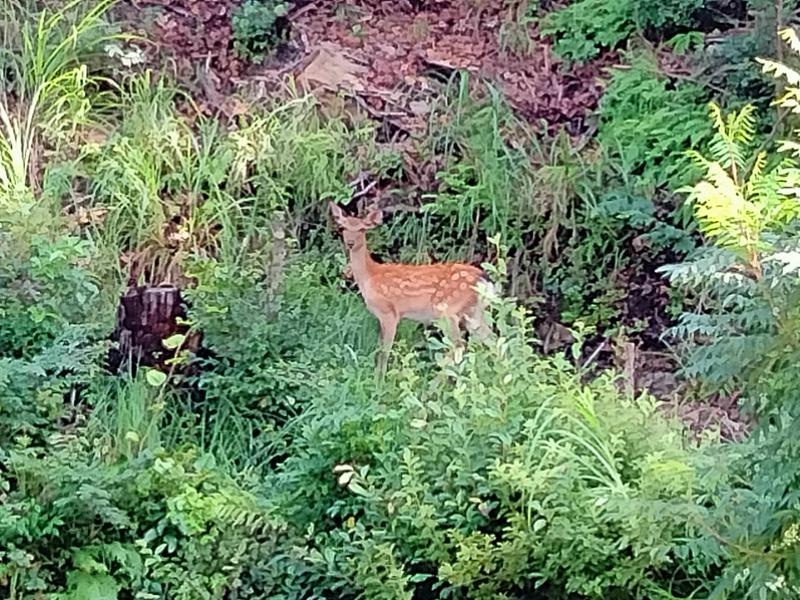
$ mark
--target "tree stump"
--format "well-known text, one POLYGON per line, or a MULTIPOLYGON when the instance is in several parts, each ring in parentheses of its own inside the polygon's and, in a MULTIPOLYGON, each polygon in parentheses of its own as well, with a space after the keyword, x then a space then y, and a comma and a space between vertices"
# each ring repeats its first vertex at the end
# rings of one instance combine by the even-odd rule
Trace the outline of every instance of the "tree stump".
POLYGON ((189 328, 186 324, 179 324, 179 319, 186 319, 186 308, 179 288, 171 286, 156 287, 142 286, 131 286, 120 299, 117 315, 117 323, 112 338, 116 343, 109 356, 109 365, 113 372, 125 368, 135 369, 139 366, 150 366, 166 371, 170 368, 165 362, 174 355, 174 351, 163 347, 163 340, 175 334, 186 334, 189 328))

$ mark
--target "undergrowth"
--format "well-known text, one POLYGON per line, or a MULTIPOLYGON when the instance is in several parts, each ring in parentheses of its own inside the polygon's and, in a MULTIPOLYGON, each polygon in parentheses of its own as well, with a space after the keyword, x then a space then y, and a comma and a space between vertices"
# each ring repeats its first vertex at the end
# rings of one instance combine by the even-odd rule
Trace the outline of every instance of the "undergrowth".
MULTIPOLYGON (((291 91, 230 120, 202 116, 179 84, 165 75, 96 60, 121 38, 107 18, 108 3, 72 2, 57 10, 32 3, 7 5, 6 13, 25 26, 3 29, 5 81, 0 116, 0 595, 13 599, 382 598, 793 598, 798 592, 797 426, 798 271, 797 135, 773 147, 752 104, 732 111, 713 103, 710 89, 668 73, 652 54, 637 49, 625 56, 628 68, 615 69, 597 113, 598 136, 577 143, 566 133, 536 128, 517 117, 498 89, 457 75, 432 104, 427 136, 413 150, 435 167, 432 182, 369 239, 380 258, 410 261, 456 259, 481 263, 505 294, 491 300, 492 338, 470 341, 460 354, 420 326, 402 325, 388 376, 376 379, 371 360, 378 343, 376 323, 343 275, 346 259, 324 214, 327 199, 346 203, 369 178, 387 187, 402 184, 404 151, 381 139, 375 124, 321 110, 320 100, 291 91), (701 389, 740 394, 754 433, 742 442, 724 443, 713 429, 697 438, 611 370, 598 376, 581 354, 587 332, 622 338, 623 275, 667 257, 676 264, 663 269, 681 302, 679 319, 667 336, 682 364, 681 376, 701 389), (127 286, 181 286, 188 306, 183 326, 203 342, 189 348, 187 332, 160 341, 176 354, 157 370, 130 363, 114 374, 107 369, 119 293, 127 286), (558 318, 573 329, 572 345, 542 357, 532 307, 542 291, 558 297, 558 318)), ((578 60, 623 44, 635 30, 656 41, 664 32, 690 34, 703 10, 695 1, 638 4, 582 0, 543 17, 559 52, 578 60)), ((763 61, 764 75, 785 81, 779 104, 793 126, 800 78, 788 63, 763 61)), ((518 6, 516 39, 544 7, 518 6)), ((783 32, 788 49, 800 53, 795 34, 783 32)))

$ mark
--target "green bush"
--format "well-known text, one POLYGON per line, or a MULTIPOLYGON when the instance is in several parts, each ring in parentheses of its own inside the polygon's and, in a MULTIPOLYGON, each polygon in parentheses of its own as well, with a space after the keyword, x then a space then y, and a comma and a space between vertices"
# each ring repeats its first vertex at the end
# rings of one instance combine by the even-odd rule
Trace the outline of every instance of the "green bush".
POLYGON ((238 55, 254 62, 261 62, 283 39, 283 34, 278 27, 278 20, 287 14, 288 3, 277 0, 245 0, 234 11, 232 15, 232 23, 234 47, 238 55))
MULTIPOLYGON (((797 309, 798 287, 798 226, 800 222, 796 193, 800 179, 797 162, 799 145, 795 139, 782 142, 783 154, 753 150, 757 116, 752 105, 725 116, 717 106, 712 106, 711 119, 717 131, 707 157, 694 154, 706 175, 685 190, 707 244, 685 262, 664 269, 675 286, 689 296, 700 298, 695 311, 683 314, 674 332, 683 345, 683 373, 719 389, 724 386, 740 391, 744 407, 757 417, 756 433, 741 449, 741 456, 734 466, 735 477, 709 513, 709 527, 728 549, 729 556, 716 591, 719 597, 766 598, 794 598, 800 590, 800 547, 797 534, 800 515, 797 492, 800 487, 795 466, 800 455, 797 433, 800 417, 796 400, 798 382, 796 365, 800 352, 800 316, 797 309)), ((764 72, 776 74, 789 82, 779 103, 796 107, 798 74, 788 66, 763 60, 764 72)), ((800 46, 795 33, 786 30, 781 36, 797 51, 800 46)))
POLYGON ((657 31, 663 29, 692 29, 696 21, 697 12, 707 3, 703 0, 638 0, 635 4, 635 19, 639 30, 644 31, 649 29, 657 31))
MULTIPOLYGON (((295 585, 321 593, 356 588, 344 597, 408 598, 411 590, 433 597, 495 598, 523 597, 527 590, 544 585, 588 598, 648 597, 669 592, 677 596, 703 590, 719 552, 699 551, 702 544, 700 497, 714 493, 721 479, 706 479, 706 452, 682 449, 680 429, 657 415, 652 400, 622 398, 609 377, 584 387, 563 359, 547 360, 533 356, 526 319, 517 313, 499 317, 500 337, 487 347, 473 347, 462 363, 437 374, 420 372, 413 355, 406 356, 383 383, 375 383, 369 373, 325 371, 316 382, 315 399, 297 423, 297 435, 287 448, 288 457, 276 474, 266 479, 265 490, 276 492, 277 510, 310 537, 296 552, 305 567, 295 585)), ((715 446, 707 451, 724 454, 724 449, 715 446)))
POLYGON ((112 465, 93 457, 85 437, 47 448, 47 452, 19 451, 4 455, 0 487, 7 494, 0 508, 0 590, 10 598, 27 598, 43 593, 62 599, 116 598, 118 593, 142 598, 199 599, 220 598, 226 590, 236 590, 238 598, 261 597, 253 594, 250 567, 259 561, 269 563, 284 526, 266 513, 254 496, 224 476, 209 457, 196 455, 190 451, 145 453, 130 463, 112 465))
POLYGON ((660 71, 653 57, 646 54, 635 54, 630 67, 614 71, 599 108, 600 123, 598 133, 598 140, 608 153, 610 159, 619 164, 628 177, 635 175, 638 189, 645 191, 660 187, 672 189, 686 183, 692 175, 692 163, 684 152, 688 148, 698 148, 711 138, 712 132, 704 107, 708 97, 707 92, 699 85, 682 81, 672 81, 660 71))
POLYGON ((797 320, 794 298, 798 292, 795 277, 789 275, 795 272, 796 232, 800 216, 795 197, 788 193, 800 180, 800 172, 791 159, 769 160, 765 152, 751 157, 755 131, 754 109, 751 105, 725 118, 718 107, 712 105, 711 113, 717 132, 710 149, 710 160, 695 153, 695 158, 706 172, 703 179, 685 190, 700 228, 710 243, 685 263, 663 268, 677 287, 704 298, 702 312, 683 314, 673 333, 689 342, 684 371, 687 376, 701 378, 716 385, 734 382, 746 383, 751 376, 760 377, 765 364, 784 362, 779 356, 798 350, 795 341, 800 324, 797 320), (691 343, 699 335, 706 341, 701 344, 691 343))
POLYGON ((636 25, 635 1, 630 0, 578 0, 565 7, 549 13, 543 17, 540 23, 540 30, 543 35, 551 36, 555 42, 553 48, 556 54, 569 60, 581 62, 594 58, 603 50, 613 48, 625 40, 635 31, 636 25))
POLYGON ((0 447, 18 444, 25 446, 38 443, 56 430, 56 425, 62 418, 68 422, 75 418, 76 402, 82 389, 98 375, 108 346, 105 340, 114 326, 114 305, 92 267, 97 254, 89 241, 76 236, 34 235, 27 239, 8 233, 0 233, 0 447))
POLYGON ((113 325, 113 306, 102 290, 98 276, 90 270, 91 261, 97 256, 93 246, 86 240, 76 236, 49 237, 36 235, 27 242, 0 232, 0 356, 20 358, 33 356, 44 349, 69 325, 90 327, 100 322, 109 330, 113 325))

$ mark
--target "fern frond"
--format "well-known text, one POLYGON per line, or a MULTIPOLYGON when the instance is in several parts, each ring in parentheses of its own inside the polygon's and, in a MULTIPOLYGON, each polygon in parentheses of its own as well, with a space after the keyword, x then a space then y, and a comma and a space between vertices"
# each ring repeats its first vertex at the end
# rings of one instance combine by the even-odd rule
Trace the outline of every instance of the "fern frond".
POLYGON ((712 247, 704 247, 691 259, 678 264, 666 265, 658 268, 657 272, 666 275, 672 285, 698 290, 705 292, 707 287, 713 284, 714 276, 730 269, 737 263, 737 257, 733 253, 725 249, 712 247))
POLYGON ((800 142, 796 142, 787 140, 779 142, 778 152, 787 152, 799 158, 800 158, 800 142))
POLYGON ((727 132, 729 139, 742 145, 750 145, 756 136, 756 107, 751 104, 746 104, 740 111, 729 114, 729 124, 727 132))
MULTIPOLYGON (((688 158, 693 162, 695 166, 704 171, 707 170, 708 166, 711 162, 698 152, 694 150, 687 150, 685 153, 688 158)), ((686 186, 679 191, 687 189, 686 186)))
POLYGON ((793 28, 785 28, 779 31, 779 36, 796 54, 800 55, 800 40, 796 32, 793 28))
POLYGON ((712 161, 718 162, 726 169, 731 171, 734 179, 738 180, 738 173, 745 167, 745 150, 752 142, 755 137, 756 130, 755 107, 751 105, 747 105, 739 111, 724 117, 719 106, 713 102, 709 104, 709 109, 716 133, 709 145, 709 151, 712 161))
POLYGON ((700 378, 711 384, 720 385, 724 383, 738 380, 753 366, 753 357, 766 355, 775 343, 775 336, 767 334, 760 335, 745 335, 720 339, 706 345, 695 346, 682 364, 680 371, 683 376, 693 379, 700 378))
POLYGON ((732 172, 737 172, 744 168, 745 158, 744 152, 737 142, 731 140, 723 136, 716 136, 709 145, 709 151, 714 161, 720 164, 723 168, 732 172))
POLYGON ((788 108, 793 113, 800 113, 800 87, 788 87, 783 95, 774 101, 774 104, 778 105, 784 108, 788 108))
POLYGON ((717 240, 720 246, 735 249, 747 247, 758 237, 754 221, 756 216, 752 206, 742 197, 739 187, 729 174, 717 163, 712 163, 709 167, 706 179, 695 185, 690 198, 695 207, 695 213, 704 234, 717 240))
POLYGON ((767 155, 765 151, 760 151, 756 157, 752 166, 750 176, 746 185, 747 195, 750 196, 750 189, 758 182, 762 179, 767 160, 767 155))
POLYGON ((766 74, 770 74, 774 77, 780 79, 785 79, 787 83, 793 86, 800 86, 800 72, 799 72, 792 68, 779 62, 765 59, 758 58, 756 59, 762 66, 762 72, 766 74))
POLYGON ((711 120, 712 120, 713 126, 717 133, 724 136, 725 128, 725 121, 722 114, 722 110, 720 106, 714 102, 710 102, 708 106, 711 120))

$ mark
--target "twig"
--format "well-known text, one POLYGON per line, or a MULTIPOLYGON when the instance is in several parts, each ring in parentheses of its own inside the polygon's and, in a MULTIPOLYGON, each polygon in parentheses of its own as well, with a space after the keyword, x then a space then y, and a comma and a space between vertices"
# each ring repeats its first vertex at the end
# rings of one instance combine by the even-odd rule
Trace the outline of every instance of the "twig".
POLYGON ((597 357, 601 351, 605 348, 610 339, 608 335, 598 346, 582 365, 580 370, 586 370, 597 357))
POLYGON ((295 20, 307 13, 317 8, 317 3, 314 1, 312 1, 307 4, 293 11, 291 11, 287 14, 287 18, 291 21, 295 20))
POLYGON ((359 191, 353 194, 350 200, 355 200, 364 196, 370 192, 377 184, 377 180, 373 180, 373 181, 359 191))

